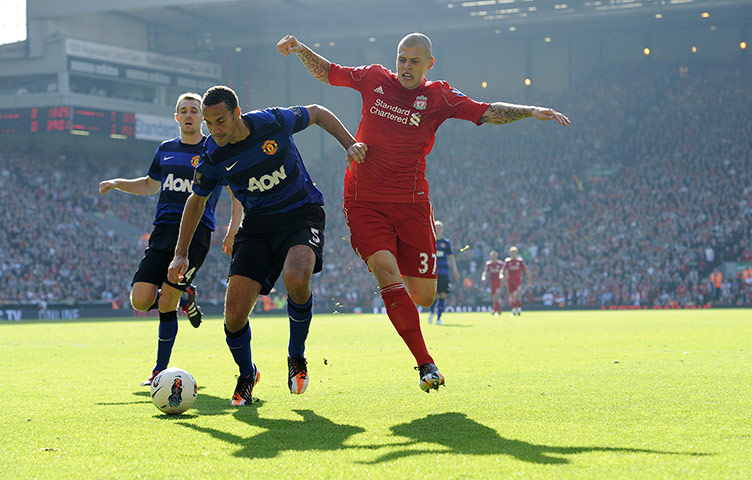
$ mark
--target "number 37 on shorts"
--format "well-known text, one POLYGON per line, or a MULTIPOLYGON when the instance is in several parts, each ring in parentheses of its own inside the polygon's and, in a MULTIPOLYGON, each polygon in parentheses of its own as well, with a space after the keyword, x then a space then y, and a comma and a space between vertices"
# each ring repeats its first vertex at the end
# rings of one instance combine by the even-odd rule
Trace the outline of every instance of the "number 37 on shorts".
POLYGON ((436 252, 429 254, 422 251, 419 255, 419 266, 418 270, 420 274, 426 274, 431 268, 431 275, 435 275, 437 270, 436 252))

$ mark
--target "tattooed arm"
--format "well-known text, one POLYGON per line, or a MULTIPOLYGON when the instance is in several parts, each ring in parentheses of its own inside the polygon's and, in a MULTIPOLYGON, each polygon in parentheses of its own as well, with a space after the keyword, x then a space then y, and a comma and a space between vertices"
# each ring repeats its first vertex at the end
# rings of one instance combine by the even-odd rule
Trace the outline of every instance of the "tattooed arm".
POLYGON ((542 121, 551 120, 555 120, 560 124, 565 126, 569 125, 570 121, 566 116, 552 109, 533 106, 519 105, 500 102, 491 103, 480 119, 481 123, 502 124, 508 124, 524 118, 534 117, 542 121))
POLYGON ((287 35, 278 42, 277 46, 278 50, 282 55, 287 56, 291 53, 297 54, 303 64, 313 76, 325 84, 329 84, 328 77, 329 68, 332 63, 312 50, 304 44, 297 41, 295 37, 291 35, 287 35))

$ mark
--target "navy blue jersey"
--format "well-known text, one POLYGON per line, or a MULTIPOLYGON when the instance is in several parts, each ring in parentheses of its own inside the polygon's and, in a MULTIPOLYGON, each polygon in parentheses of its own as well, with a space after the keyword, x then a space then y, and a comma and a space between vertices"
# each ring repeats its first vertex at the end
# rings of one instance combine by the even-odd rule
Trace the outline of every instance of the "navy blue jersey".
POLYGON ((250 135, 240 142, 219 147, 211 136, 206 140, 203 153, 195 174, 193 192, 204 197, 223 181, 231 188, 235 196, 242 204, 247 214, 260 215, 284 213, 307 204, 323 205, 323 195, 311 180, 293 140, 292 135, 306 128, 310 122, 308 112, 304 107, 297 106, 286 108, 275 107, 244 113, 241 118, 250 129, 250 135))
POLYGON ((449 263, 448 258, 452 253, 450 241, 445 238, 441 238, 437 240, 437 248, 436 246, 437 254, 437 275, 449 275, 449 263))
MULTIPOLYGON (((154 225, 161 224, 180 224, 185 203, 192 191, 193 185, 194 170, 199 161, 203 147, 204 141, 195 145, 183 144, 178 137, 161 143, 156 152, 148 172, 149 177, 161 183, 161 189, 158 201, 154 225)), ((213 188, 200 222, 214 232, 215 226, 215 208, 220 195, 222 186, 221 182, 213 188)))

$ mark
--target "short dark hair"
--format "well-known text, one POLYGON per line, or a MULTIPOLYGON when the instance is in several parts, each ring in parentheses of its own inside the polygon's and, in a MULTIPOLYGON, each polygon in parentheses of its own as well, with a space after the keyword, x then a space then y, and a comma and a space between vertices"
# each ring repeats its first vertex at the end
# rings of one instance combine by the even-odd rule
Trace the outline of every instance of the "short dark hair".
POLYGON ((208 89, 203 96, 202 103, 202 108, 219 104, 224 102, 229 111, 233 111, 238 107, 239 103, 237 95, 230 87, 220 85, 214 86, 208 89))
POLYGON ((180 95, 177 99, 175 109, 176 113, 177 113, 181 102, 187 99, 194 100, 198 102, 200 107, 202 102, 202 98, 198 93, 187 92, 180 95))

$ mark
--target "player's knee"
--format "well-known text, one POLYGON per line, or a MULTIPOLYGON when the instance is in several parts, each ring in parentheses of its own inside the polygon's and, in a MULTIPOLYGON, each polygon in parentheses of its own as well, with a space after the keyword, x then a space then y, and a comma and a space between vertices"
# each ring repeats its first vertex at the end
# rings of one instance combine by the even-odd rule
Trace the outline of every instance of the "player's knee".
POLYGON ((154 299, 146 299, 142 297, 137 297, 131 296, 131 302, 132 308, 138 311, 145 312, 149 310, 154 304, 154 299))
POLYGON ((248 317, 249 313, 242 309, 229 306, 226 305, 224 315, 225 319, 225 323, 229 331, 233 332, 237 331, 248 321, 248 317))
POLYGON ((283 281, 288 292, 297 297, 301 294, 307 294, 309 290, 309 285, 311 276, 310 272, 297 269, 295 270, 287 271, 283 272, 283 281))
POLYGON ((154 285, 138 282, 134 284, 130 294, 130 299, 133 309, 138 311, 145 312, 149 310, 153 307, 158 295, 157 287, 154 285))
POLYGON ((180 294, 183 292, 178 292, 178 295, 172 296, 164 294, 160 295, 158 302, 158 307, 160 311, 168 312, 177 309, 180 299, 180 294))
POLYGON ((383 286, 391 285, 397 283, 401 283, 402 279, 399 273, 400 272, 396 272, 389 268, 378 268, 372 270, 374 276, 377 281, 378 285, 383 286))
POLYGON ((419 306, 428 308, 433 304, 436 299, 436 291, 418 291, 410 292, 411 299, 419 306))

